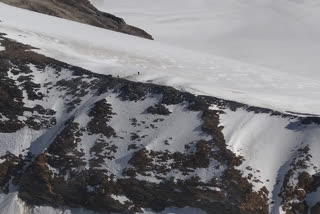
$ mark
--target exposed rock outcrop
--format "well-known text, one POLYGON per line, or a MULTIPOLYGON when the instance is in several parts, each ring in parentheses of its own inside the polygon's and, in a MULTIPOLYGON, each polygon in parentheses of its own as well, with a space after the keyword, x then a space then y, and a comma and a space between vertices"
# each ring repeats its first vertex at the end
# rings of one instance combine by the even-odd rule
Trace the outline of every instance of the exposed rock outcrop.
POLYGON ((2 81, 10 82, 17 97, 3 96, 2 100, 9 103, 16 101, 17 109, 12 108, 10 112, 0 108, 1 115, 16 118, 17 127, 0 131, 9 133, 23 129, 48 131, 52 139, 45 139, 46 143, 33 142, 21 156, 7 155, 2 158, 7 160, 0 164, 0 183, 3 190, 9 185, 15 185, 19 192, 19 196, 30 205, 40 205, 81 207, 105 213, 106 212, 132 213, 141 212, 143 208, 149 208, 155 211, 161 211, 169 207, 181 207, 190 206, 204 210, 208 213, 245 214, 268 213, 268 194, 265 190, 254 191, 251 184, 236 167, 242 163, 242 159, 227 148, 219 121, 220 111, 210 110, 211 101, 205 97, 197 96, 168 87, 143 83, 137 83, 122 79, 93 73, 83 69, 69 65, 33 52, 28 46, 3 38, 0 44, 6 48, 0 53, 2 81), (163 127, 175 122, 186 117, 191 117, 184 126, 196 129, 195 133, 171 133, 160 136, 154 135, 163 127), (55 111, 46 108, 48 100, 60 100, 62 107, 55 111), (43 81, 37 82, 34 77, 38 75, 49 75, 43 81), (206 171, 208 178, 198 176, 198 170, 206 171), (149 148, 150 143, 159 137, 164 138, 149 148), (179 140, 179 135, 191 136, 185 140, 179 140), (178 112, 183 115, 177 119, 173 117, 178 112), (176 144, 182 144, 181 149, 174 149, 176 144), (30 122, 36 114, 38 118, 32 123, 30 122), (119 200, 120 196, 126 200, 119 200))
MULTIPOLYGON (((30 205, 47 205, 57 207, 63 206, 84 208, 100 212, 139 213, 145 208, 158 212, 170 207, 182 208, 187 206, 201 209, 208 213, 231 214, 269 214, 269 191, 265 186, 255 189, 252 181, 238 167, 242 165, 245 158, 236 154, 227 146, 220 120, 226 109, 235 110, 240 108, 250 112, 293 118, 295 117, 266 109, 247 106, 239 103, 206 96, 197 96, 169 87, 146 83, 132 82, 124 79, 94 73, 47 57, 32 51, 32 47, 27 46, 8 39, 2 36, 0 43, 6 49, 0 52, 0 84, 0 114, 0 134, 15 136, 22 130, 27 130, 35 136, 29 143, 23 150, 13 151, 19 154, 2 151, 0 166, 0 186, 3 193, 15 188, 19 193, 19 197, 30 205), (53 104, 60 107, 52 109, 53 104), (39 81, 38 76, 44 77, 39 81)), ((304 213, 311 209, 314 214, 318 211, 318 205, 310 209, 305 202, 307 195, 315 191, 320 185, 319 175, 306 172, 306 168, 315 167, 310 164, 309 147, 301 145, 297 150, 283 181, 280 196, 282 200, 282 207, 286 213, 304 213)), ((304 118, 296 117, 297 123, 303 123, 304 118)))
POLYGON ((126 24, 124 20, 120 18, 108 13, 102 12, 97 9, 87 0, 0 0, 0 2, 6 3, 10 5, 30 10, 37 12, 62 18, 66 19, 107 29, 128 34, 140 37, 149 39, 153 39, 151 35, 139 28, 126 24))

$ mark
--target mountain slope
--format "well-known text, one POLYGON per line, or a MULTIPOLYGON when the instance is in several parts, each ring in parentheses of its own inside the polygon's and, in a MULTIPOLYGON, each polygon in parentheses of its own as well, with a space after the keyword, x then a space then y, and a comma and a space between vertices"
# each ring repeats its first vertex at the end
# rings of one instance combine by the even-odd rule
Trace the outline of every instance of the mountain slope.
POLYGON ((320 78, 318 70, 320 63, 317 57, 320 53, 320 47, 318 39, 320 35, 320 28, 318 24, 320 9, 318 1, 314 0, 232 0, 164 0, 160 1, 152 0, 90 0, 92 4, 101 10, 111 12, 128 20, 133 24, 141 27, 157 37, 157 40, 172 45, 237 60, 248 63, 258 65, 292 74, 298 74, 311 76, 316 79, 320 78))
POLYGON ((87 0, 27 0, 1 0, 1 2, 14 6, 30 10, 37 12, 42 13, 83 23, 115 31, 137 36, 149 39, 153 39, 152 36, 143 30, 133 26, 127 25, 124 20, 111 14, 99 11, 87 0))
POLYGON ((293 83, 287 84, 287 75, 271 71, 266 75, 263 69, 233 61, 167 46, 162 43, 132 37, 0 4, 0 30, 9 34, 1 34, 0 45, 0 145, 0 208, 8 213, 106 213, 111 212, 172 213, 273 213, 307 213, 317 214, 319 207, 319 133, 319 117, 310 113, 317 113, 317 91, 310 95, 311 89, 317 89, 318 85, 316 80, 312 82, 308 78, 290 77, 293 83), (255 102, 257 97, 261 99, 261 106, 269 105, 269 99, 278 99, 280 95, 257 90, 257 85, 269 89, 272 85, 284 97, 297 92, 290 100, 294 100, 303 95, 309 103, 292 103, 289 109, 287 101, 273 102, 271 106, 277 106, 281 111, 272 110, 218 98, 211 95, 227 96, 226 90, 236 87, 246 88, 246 96, 241 96, 238 91, 233 90, 234 97, 242 101, 255 102), (295 89, 303 80, 313 87, 295 89), (194 95, 184 90, 206 94, 211 96, 194 95), (151 83, 151 81, 174 86, 175 88, 151 83), (247 86, 251 82, 256 82, 256 86, 247 86), (301 109, 309 113, 297 113, 301 109), (146 83, 136 82, 131 80, 140 80, 146 83), (84 68, 93 68, 93 72, 84 68), (244 99, 251 94, 251 99, 244 99), (297 111, 284 113, 287 110, 297 111))
POLYGON ((135 81, 150 82, 165 85, 173 86, 178 89, 185 90, 195 94, 210 95, 233 100, 257 106, 270 108, 285 112, 285 111, 320 114, 319 105, 320 81, 307 75, 296 75, 247 64, 241 62, 174 47, 161 42, 142 39, 77 23, 8 6, 3 4, 0 8, 0 31, 7 33, 9 37, 21 42, 40 48, 38 52, 62 61, 82 67, 97 73, 118 75, 135 81))
POLYGON ((5 49, 0 52, 1 66, 1 116, 0 131, 1 153, 0 176, 2 192, 13 194, 17 190, 20 198, 30 205, 43 206, 54 206, 81 207, 100 212, 142 212, 147 208, 159 212, 171 207, 191 207, 200 209, 208 213, 282 213, 282 210, 306 213, 314 207, 318 201, 316 192, 320 184, 318 172, 320 161, 317 155, 320 123, 318 117, 300 117, 205 96, 196 96, 167 87, 150 84, 137 83, 109 76, 95 74, 80 68, 63 63, 31 51, 29 47, 2 37, 1 46, 5 49), (277 152, 281 153, 281 158, 271 157, 277 152), (268 162, 270 158, 274 158, 274 163, 268 162), (273 138, 268 137, 271 131, 273 138), (252 126, 257 128, 252 131, 252 126))
POLYGON ((82 207, 101 212, 142 212, 142 208, 150 208, 155 211, 161 211, 166 208, 191 206, 212 213, 217 210, 222 213, 254 213, 258 210, 267 214, 266 190, 253 191, 251 184, 235 168, 243 161, 227 149, 219 125, 218 111, 209 110, 210 103, 216 101, 177 91, 171 88, 148 84, 136 83, 107 76, 99 75, 45 57, 30 51, 28 47, 3 38, 1 44, 6 50, 1 52, 2 81, 9 84, 2 88, 1 103, 6 106, 1 109, 1 131, 2 149, 1 178, 3 192, 18 188, 19 196, 30 205, 41 205, 82 207), (16 144, 13 148, 4 144, 8 137, 12 138, 11 142, 16 144), (261 200, 257 201, 252 199, 262 196, 261 200), (235 187, 233 183, 241 184, 235 187))

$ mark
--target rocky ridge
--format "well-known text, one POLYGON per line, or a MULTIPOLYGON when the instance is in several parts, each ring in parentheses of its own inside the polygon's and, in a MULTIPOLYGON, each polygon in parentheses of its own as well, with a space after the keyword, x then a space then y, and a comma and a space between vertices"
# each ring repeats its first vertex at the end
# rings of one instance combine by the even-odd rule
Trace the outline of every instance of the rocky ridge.
MULTIPOLYGON (((247 214, 254 213, 269 213, 269 191, 264 187, 254 191, 252 180, 236 167, 242 164, 245 157, 238 156, 227 147, 219 118, 226 108, 234 111, 241 109, 259 114, 266 114, 276 117, 291 118, 302 124, 317 123, 317 117, 300 117, 206 96, 197 96, 168 87, 151 84, 133 82, 123 79, 94 73, 44 56, 32 51, 33 48, 8 39, 2 35, 0 42, 5 49, 0 54, 0 134, 1 144, 8 143, 12 146, 2 146, 0 169, 0 184, 3 192, 7 193, 14 189, 18 190, 20 198, 30 205, 47 205, 55 207, 80 207, 100 212, 138 213, 147 207, 157 212, 169 207, 184 207, 188 206, 201 209, 209 213, 247 214), (27 135, 20 134, 27 130, 27 135), (26 139, 31 134, 33 138, 26 139)), ((280 196, 283 201, 283 209, 288 213, 305 213, 309 209, 303 201, 311 193, 317 190, 320 185, 317 174, 310 175, 303 171, 308 167, 308 147, 297 148, 302 154, 292 161, 292 170, 287 173, 280 196), (288 183, 289 177, 296 177, 296 183, 288 183), (296 202, 297 197, 301 202, 296 202)), ((317 204, 312 210, 318 209, 317 204)))
POLYGON ((134 26, 128 25, 123 19, 108 13, 102 12, 97 9, 87 0, 1 0, 1 2, 17 7, 30 10, 37 12, 70 20, 103 28, 136 36, 148 39, 153 39, 152 36, 143 30, 134 26))

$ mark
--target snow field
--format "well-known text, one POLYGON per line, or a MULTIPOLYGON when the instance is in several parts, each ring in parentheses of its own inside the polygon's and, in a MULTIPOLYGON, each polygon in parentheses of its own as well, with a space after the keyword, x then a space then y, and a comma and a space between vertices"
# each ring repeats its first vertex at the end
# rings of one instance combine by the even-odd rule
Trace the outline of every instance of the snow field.
POLYGON ((63 61, 83 67, 98 73, 110 74, 136 81, 151 82, 164 85, 168 85, 197 94, 202 94, 215 96, 238 101, 249 104, 285 111, 301 112, 319 114, 320 102, 318 98, 320 94, 320 80, 309 75, 302 74, 298 72, 289 73, 228 59, 199 51, 177 47, 161 41, 151 41, 94 27, 35 13, 1 4, 0 11, 0 31, 7 33, 9 37, 34 46, 40 48, 39 52, 63 61))

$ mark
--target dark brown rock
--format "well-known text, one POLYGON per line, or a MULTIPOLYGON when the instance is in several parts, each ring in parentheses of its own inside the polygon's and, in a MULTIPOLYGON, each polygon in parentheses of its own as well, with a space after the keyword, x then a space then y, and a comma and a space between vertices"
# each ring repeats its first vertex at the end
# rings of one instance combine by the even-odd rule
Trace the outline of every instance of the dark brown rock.
POLYGON ((152 114, 163 115, 167 116, 171 114, 171 113, 167 107, 162 104, 155 104, 157 105, 151 106, 145 110, 147 111, 145 112, 152 114))
POLYGON ((95 103, 94 107, 90 110, 89 116, 92 117, 87 126, 90 133, 95 134, 102 134, 107 137, 109 138, 112 136, 116 136, 115 130, 110 126, 109 127, 108 123, 114 114, 112 111, 112 107, 105 99, 99 101, 95 103))
POLYGON ((153 39, 152 36, 143 30, 133 26, 126 24, 124 20, 111 14, 99 11, 87 0, 1 0, 1 2, 6 3, 13 6, 19 7, 41 13, 71 20, 111 30, 128 34, 145 38, 149 39, 153 39))
POLYGON ((319 201, 316 205, 311 208, 311 214, 320 214, 320 203, 319 201))
MULTIPOLYGON (((208 213, 231 214, 243 214, 268 213, 268 191, 264 188, 257 192, 253 190, 252 185, 237 167, 242 163, 242 158, 228 149, 223 135, 219 115, 224 112, 209 110, 209 106, 215 103, 241 109, 243 105, 201 96, 197 96, 168 87, 142 83, 138 83, 110 76, 95 74, 83 69, 69 65, 35 53, 29 47, 9 40, 5 39, 0 41, 7 49, 0 53, 0 67, 6 71, 10 68, 16 68, 15 74, 23 75, 19 82, 25 88, 29 88, 24 82, 32 81, 32 71, 26 66, 30 63, 43 70, 48 66, 58 77, 62 72, 69 77, 59 81, 55 84, 41 84, 41 89, 50 91, 51 87, 67 95, 68 100, 64 100, 70 117, 58 131, 52 140, 41 151, 28 161, 26 167, 21 171, 22 175, 17 177, 17 183, 21 198, 31 205, 42 205, 80 207, 102 212, 109 212, 132 213, 141 211, 141 208, 149 208, 155 211, 161 211, 168 207, 182 207, 189 206, 203 209, 208 213), (123 133, 115 133, 109 122, 114 113, 111 105, 104 99, 92 104, 85 105, 86 112, 90 118, 87 125, 74 122, 73 113, 84 108, 77 108, 80 104, 83 96, 90 95, 94 99, 98 97, 107 97, 105 93, 115 93, 122 100, 136 102, 147 98, 162 97, 159 101, 159 106, 172 105, 186 105, 185 111, 195 111, 201 116, 202 126, 197 128, 202 134, 212 136, 210 141, 201 140, 194 142, 185 142, 185 149, 172 153, 168 151, 156 151, 144 148, 138 141, 144 137, 139 131, 147 126, 152 128, 149 122, 155 123, 154 128, 173 113, 155 120, 153 115, 151 121, 138 121, 138 115, 131 115, 127 118, 129 127, 135 127, 134 131, 126 132, 129 137, 128 142, 118 141, 123 133), (105 167, 105 161, 113 161, 118 145, 128 151, 129 163, 120 178, 115 175, 105 167), (215 169, 221 169, 221 176, 214 177, 209 181, 202 181, 196 174, 197 168, 206 169, 212 162, 217 162, 215 169), (90 156, 84 156, 84 150, 77 147, 86 144, 81 140, 89 134, 95 139, 86 149, 90 156), (156 178, 160 183, 139 180, 135 177, 139 174, 156 178), (170 172, 176 171, 188 177, 184 179, 178 179, 168 176, 170 172), (112 195, 126 196, 129 200, 123 204, 113 198, 112 195), (91 81, 84 81, 83 76, 91 81), (14 66, 10 65, 9 60, 14 66)), ((40 106, 30 108, 24 108, 21 102, 22 108, 21 112, 27 111, 36 114, 41 117, 53 117, 56 113, 40 106)), ((3 185, 6 185, 13 175, 5 164, 3 170, 3 185)), ((33 123, 36 119, 30 118, 31 122, 26 122, 32 130, 39 128, 33 123)), ((172 137, 161 142, 169 146, 175 142, 172 137)), ((28 83, 31 91, 36 92, 39 85, 28 83)), ((314 175, 313 179, 311 186, 317 183, 314 175)), ((264 110, 251 108, 252 111, 264 110)), ((5 77, 7 72, 0 72, 5 77)), ((26 99, 33 99, 29 95, 26 99)), ((13 115, 19 113, 14 111, 13 115)))

